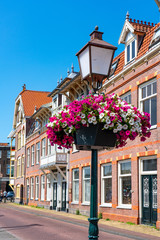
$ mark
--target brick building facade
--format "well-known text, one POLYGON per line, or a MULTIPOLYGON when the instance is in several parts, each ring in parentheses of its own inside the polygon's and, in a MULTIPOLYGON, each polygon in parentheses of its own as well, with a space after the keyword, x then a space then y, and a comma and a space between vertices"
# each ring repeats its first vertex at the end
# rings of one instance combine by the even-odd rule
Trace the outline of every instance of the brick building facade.
MULTIPOLYGON (((158 110, 160 99, 159 95, 160 89, 160 60, 159 56, 160 50, 160 23, 155 25, 145 22, 130 19, 128 13, 119 39, 119 43, 124 44, 124 51, 114 58, 111 69, 110 77, 104 81, 103 89, 99 90, 108 94, 113 93, 117 93, 122 99, 146 112, 151 113, 151 136, 147 141, 142 142, 138 139, 133 141, 129 141, 125 147, 108 151, 99 151, 98 156, 98 212, 102 214, 103 218, 127 222, 150 224, 155 224, 160 229, 160 177, 159 173, 160 167, 159 161, 160 155, 160 149, 159 145, 160 141, 159 133, 160 129, 160 116, 158 110)), ((75 145, 70 153, 64 149, 60 150, 55 146, 51 147, 46 137, 46 132, 45 125, 49 117, 58 111, 65 105, 88 94, 91 87, 87 81, 81 81, 81 75, 72 71, 49 95, 45 94, 50 100, 40 102, 35 98, 29 113, 24 113, 16 102, 15 112, 17 117, 19 108, 23 113, 23 117, 20 124, 15 123, 14 128, 16 129, 16 177, 15 181, 16 201, 21 200, 19 187, 22 186, 26 189, 23 191, 24 203, 32 205, 37 205, 58 210, 69 211, 75 213, 77 209, 83 214, 89 214, 90 196, 90 171, 91 153, 86 151, 77 151, 75 145), (20 140, 19 132, 23 133, 23 129, 25 134, 25 144, 19 148, 17 144, 20 140), (24 178, 21 174, 17 176, 17 172, 23 165, 23 155, 24 157, 24 178), (21 162, 21 167, 17 167, 21 162)), ((26 98, 23 102, 24 109, 27 103, 26 98)))

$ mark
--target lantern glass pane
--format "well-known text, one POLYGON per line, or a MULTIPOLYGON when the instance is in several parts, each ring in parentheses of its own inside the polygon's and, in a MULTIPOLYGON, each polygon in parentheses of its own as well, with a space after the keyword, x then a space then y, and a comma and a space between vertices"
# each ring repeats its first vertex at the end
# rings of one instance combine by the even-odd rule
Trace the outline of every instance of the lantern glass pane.
POLYGON ((79 60, 80 68, 82 76, 82 78, 85 78, 89 73, 90 75, 90 71, 89 56, 89 47, 86 48, 86 49, 79 54, 79 60))
POLYGON ((111 49, 107 49, 99 47, 91 46, 91 61, 92 69, 92 73, 97 74, 99 74, 107 76, 108 74, 111 62, 113 53, 113 50, 111 49))

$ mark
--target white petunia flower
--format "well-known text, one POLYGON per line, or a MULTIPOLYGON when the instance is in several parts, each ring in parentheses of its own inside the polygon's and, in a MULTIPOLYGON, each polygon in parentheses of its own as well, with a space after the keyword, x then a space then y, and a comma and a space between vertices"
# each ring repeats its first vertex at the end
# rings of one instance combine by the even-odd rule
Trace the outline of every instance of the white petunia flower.
POLYGON ((105 129, 108 129, 108 125, 106 123, 104 126, 105 129))
POLYGON ((88 123, 92 123, 93 122, 91 117, 90 119, 89 117, 88 122, 88 123))
POLYGON ((81 120, 82 124, 86 124, 86 120, 82 120, 82 122, 81 120))

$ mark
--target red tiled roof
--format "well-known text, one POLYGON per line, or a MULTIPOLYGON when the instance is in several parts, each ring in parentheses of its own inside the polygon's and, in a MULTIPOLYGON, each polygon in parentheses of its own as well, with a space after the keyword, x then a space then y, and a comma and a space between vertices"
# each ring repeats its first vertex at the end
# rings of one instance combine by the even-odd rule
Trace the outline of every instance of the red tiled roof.
MULTIPOLYGON (((139 50, 137 55, 136 60, 143 56, 149 49, 150 44, 155 30, 156 29, 160 26, 160 23, 156 24, 153 28, 153 26, 149 26, 148 31, 147 31, 145 36, 144 37, 142 44, 139 50)), ((118 73, 122 71, 125 64, 125 51, 124 51, 121 53, 113 59, 113 63, 117 60, 119 59, 118 65, 115 71, 114 76, 118 74, 118 73)), ((136 22, 137 26, 139 25, 136 22)))
POLYGON ((34 113, 35 107, 36 105, 36 109, 38 109, 42 106, 41 105, 49 103, 52 101, 52 98, 47 96, 51 92, 34 91, 29 90, 25 90, 20 93, 20 94, 22 97, 23 106, 24 110, 25 116, 30 116, 34 113))
POLYGON ((9 146, 8 143, 0 143, 0 146, 9 146))
POLYGON ((129 22, 133 27, 134 27, 135 31, 140 32, 145 32, 145 33, 149 31, 150 31, 150 29, 155 25, 152 23, 148 22, 148 24, 145 20, 144 22, 142 21, 137 20, 137 22, 134 18, 133 22, 131 18, 130 17, 129 22))

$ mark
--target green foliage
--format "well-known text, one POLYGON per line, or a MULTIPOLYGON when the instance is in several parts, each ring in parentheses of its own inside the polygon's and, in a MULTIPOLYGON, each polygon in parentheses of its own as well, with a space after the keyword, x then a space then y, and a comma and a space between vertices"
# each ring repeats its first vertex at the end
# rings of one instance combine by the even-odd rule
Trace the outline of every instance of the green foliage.
POLYGON ((135 223, 129 222, 125 222, 129 225, 135 225, 135 223))
POLYGON ((108 219, 107 217, 106 221, 110 221, 109 217, 108 219))
POLYGON ((98 216, 99 219, 102 219, 102 213, 99 213, 98 216))
POLYGON ((80 215, 80 212, 78 208, 76 211, 76 215, 80 215))

